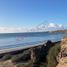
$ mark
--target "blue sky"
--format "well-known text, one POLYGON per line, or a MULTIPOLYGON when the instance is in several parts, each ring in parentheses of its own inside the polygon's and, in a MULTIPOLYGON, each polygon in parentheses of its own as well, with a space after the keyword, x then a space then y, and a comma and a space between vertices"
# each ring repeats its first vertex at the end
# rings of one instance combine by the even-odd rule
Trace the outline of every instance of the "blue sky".
POLYGON ((67 24, 67 0, 0 0, 0 26, 16 27, 24 27, 22 26, 26 27, 30 27, 43 23, 49 22, 50 23, 51 22, 59 24, 62 24, 66 26, 67 24))

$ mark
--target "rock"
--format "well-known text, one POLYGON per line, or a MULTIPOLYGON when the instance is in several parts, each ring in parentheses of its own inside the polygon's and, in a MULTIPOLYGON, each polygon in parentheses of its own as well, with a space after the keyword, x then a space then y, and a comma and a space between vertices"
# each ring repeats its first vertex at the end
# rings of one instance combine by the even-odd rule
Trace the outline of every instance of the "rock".
POLYGON ((64 57, 60 59, 59 64, 55 67, 67 67, 67 57, 64 57))
POLYGON ((34 60, 32 61, 39 64, 43 61, 47 59, 46 58, 48 51, 53 45, 53 44, 49 39, 46 44, 46 45, 45 47, 45 43, 42 45, 35 48, 31 48, 31 60, 34 60))
POLYGON ((30 49, 27 50, 25 50, 22 54, 18 54, 22 56, 22 61, 26 61, 30 60, 30 49))
POLYGON ((58 61, 59 59, 58 63, 59 62, 57 66, 55 67, 67 67, 67 36, 65 36, 61 41, 61 45, 60 43, 61 47, 61 50, 58 56, 58 61))
POLYGON ((61 41, 61 50, 63 48, 67 48, 67 36, 65 36, 61 41))
POLYGON ((31 48, 31 59, 33 62, 34 63, 36 61, 37 57, 37 52, 38 52, 36 48, 31 48))

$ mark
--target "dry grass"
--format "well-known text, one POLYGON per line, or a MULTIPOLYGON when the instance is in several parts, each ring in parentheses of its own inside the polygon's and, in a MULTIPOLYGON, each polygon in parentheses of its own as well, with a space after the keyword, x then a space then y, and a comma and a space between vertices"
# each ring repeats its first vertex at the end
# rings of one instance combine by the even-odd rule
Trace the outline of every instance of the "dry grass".
POLYGON ((0 63, 0 67, 16 67, 16 65, 15 65, 10 61, 12 60, 8 60, 6 61, 1 61, 0 63))

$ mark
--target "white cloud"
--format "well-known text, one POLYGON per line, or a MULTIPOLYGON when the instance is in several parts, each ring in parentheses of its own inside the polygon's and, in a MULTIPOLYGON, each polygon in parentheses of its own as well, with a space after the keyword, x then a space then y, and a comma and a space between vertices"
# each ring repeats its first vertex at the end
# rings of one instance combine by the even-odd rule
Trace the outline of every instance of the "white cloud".
POLYGON ((64 26, 61 24, 50 23, 49 22, 48 27, 58 28, 56 27, 60 28, 64 26))
POLYGON ((63 25, 61 24, 59 24, 59 27, 63 27, 63 25))
POLYGON ((49 23, 48 26, 49 27, 57 27, 58 25, 53 23, 49 23))
POLYGON ((22 28, 10 27, 0 27, 0 33, 11 33, 22 32, 27 32, 27 29, 26 28, 22 28))
POLYGON ((42 24, 38 26, 30 28, 26 28, 22 27, 24 28, 16 27, 0 27, 0 33, 10 33, 23 32, 39 32, 51 30, 55 30, 62 29, 64 26, 62 24, 58 24, 50 23, 48 24, 42 24))
POLYGON ((41 24, 32 29, 32 31, 40 31, 38 32, 43 31, 48 31, 55 30, 59 30, 64 29, 64 26, 61 24, 56 24, 54 23, 44 24, 45 23, 41 24))

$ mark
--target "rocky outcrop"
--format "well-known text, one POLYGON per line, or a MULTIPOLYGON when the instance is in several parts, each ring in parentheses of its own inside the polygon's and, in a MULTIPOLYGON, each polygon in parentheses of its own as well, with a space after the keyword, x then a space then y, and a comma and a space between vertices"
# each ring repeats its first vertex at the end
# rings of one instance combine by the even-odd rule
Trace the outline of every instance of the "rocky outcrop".
MULTIPOLYGON (((48 51, 53 45, 54 44, 50 41, 47 41, 46 45, 45 43, 42 45, 35 48, 31 48, 31 59, 35 59, 37 60, 38 58, 38 61, 42 61, 40 60, 44 59, 45 55, 47 55, 48 51)), ((33 61, 34 61, 35 60, 33 60, 33 61)))
POLYGON ((67 67, 67 37, 65 36, 61 41, 61 45, 60 43, 61 47, 61 50, 57 58, 58 58, 58 63, 57 67, 67 67))

